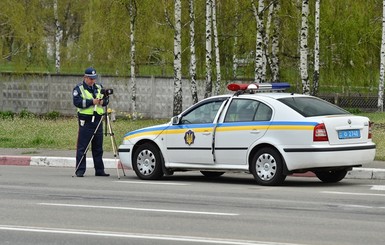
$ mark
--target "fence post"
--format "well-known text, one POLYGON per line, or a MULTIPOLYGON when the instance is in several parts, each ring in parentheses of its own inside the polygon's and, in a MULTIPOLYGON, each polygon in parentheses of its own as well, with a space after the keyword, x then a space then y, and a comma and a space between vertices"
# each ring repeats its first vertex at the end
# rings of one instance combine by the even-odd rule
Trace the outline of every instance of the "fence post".
POLYGON ((338 106, 339 106, 339 93, 336 93, 334 97, 334 104, 338 106))

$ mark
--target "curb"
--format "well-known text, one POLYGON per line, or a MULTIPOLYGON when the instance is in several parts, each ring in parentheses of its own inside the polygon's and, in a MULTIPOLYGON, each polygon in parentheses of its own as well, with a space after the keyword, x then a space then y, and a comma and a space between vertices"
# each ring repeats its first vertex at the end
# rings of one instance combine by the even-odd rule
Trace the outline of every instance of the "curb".
MULTIPOLYGON (((55 167, 65 167, 74 168, 76 164, 76 157, 53 157, 31 156, 0 156, 0 165, 28 166, 32 166, 55 167)), ((119 163, 119 168, 123 167, 119 159, 103 159, 105 169, 111 169, 115 168, 119 163)), ((87 168, 93 168, 93 158, 86 158, 87 168)))
MULTIPOLYGON (((76 165, 76 161, 75 157, 53 157, 31 156, 0 156, 0 166, 4 165, 25 166, 31 166, 54 167, 65 167, 72 168, 76 165)), ((349 171, 345 178, 348 179, 385 179, 385 169, 371 168, 353 168, 353 170, 349 171)), ((103 159, 105 168, 108 169, 114 169, 118 164, 121 170, 122 165, 119 159, 110 159, 106 158, 108 159, 103 159)), ((302 174, 297 174, 294 176, 311 177, 315 177, 314 173, 309 172, 302 174)), ((93 168, 93 158, 87 158, 87 168, 93 168)), ((124 168, 126 169, 126 165, 124 168)))

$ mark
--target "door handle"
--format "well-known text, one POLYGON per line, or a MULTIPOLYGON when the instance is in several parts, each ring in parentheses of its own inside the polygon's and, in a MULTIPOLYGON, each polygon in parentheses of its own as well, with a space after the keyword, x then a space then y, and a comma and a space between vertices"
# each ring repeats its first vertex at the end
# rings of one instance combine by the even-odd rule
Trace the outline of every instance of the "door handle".
POLYGON ((262 131, 256 129, 252 129, 250 133, 253 134, 258 134, 262 131))
POLYGON ((204 131, 203 134, 204 135, 210 135, 212 133, 208 131, 204 131))

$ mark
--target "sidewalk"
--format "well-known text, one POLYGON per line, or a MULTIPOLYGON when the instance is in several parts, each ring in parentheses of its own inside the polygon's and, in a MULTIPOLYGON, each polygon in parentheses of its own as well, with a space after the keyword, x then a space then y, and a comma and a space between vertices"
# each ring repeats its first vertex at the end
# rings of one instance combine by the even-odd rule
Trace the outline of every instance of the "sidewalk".
MULTIPOLYGON (((42 149, 16 148, 0 148, 0 165, 38 166, 61 167, 74 167, 76 164, 75 158, 76 150, 62 150, 42 149)), ((353 170, 349 172, 346 178, 355 179, 385 179, 385 161, 373 161, 373 162, 361 168, 353 168, 353 170)), ((104 152, 104 162, 105 168, 116 168, 116 160, 119 164, 119 158, 115 158, 113 152, 104 152)), ((93 167, 93 162, 90 151, 87 155, 87 167, 93 167)))

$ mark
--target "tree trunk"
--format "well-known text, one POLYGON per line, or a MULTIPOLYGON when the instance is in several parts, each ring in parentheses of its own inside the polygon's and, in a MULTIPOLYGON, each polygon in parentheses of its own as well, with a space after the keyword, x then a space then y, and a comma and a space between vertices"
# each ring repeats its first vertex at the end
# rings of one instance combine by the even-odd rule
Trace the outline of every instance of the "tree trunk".
POLYGON ((54 0, 54 14, 56 30, 55 33, 55 67, 56 73, 60 73, 60 63, 61 59, 60 54, 60 45, 63 34, 62 32, 62 28, 59 21, 58 14, 58 0, 54 0))
POLYGON ((279 70, 279 55, 278 57, 279 49, 280 22, 280 18, 278 15, 280 9, 280 5, 279 0, 277 0, 273 2, 273 12, 272 16, 273 20, 272 41, 271 52, 272 56, 271 60, 271 64, 272 82, 278 82, 280 81, 279 70))
POLYGON ((320 51, 319 44, 319 38, 320 18, 320 0, 315 0, 315 35, 314 54, 314 67, 313 86, 312 95, 316 95, 318 94, 319 82, 319 55, 320 51))
POLYGON ((220 58, 219 45, 218 36, 216 16, 216 0, 212 0, 212 16, 213 24, 214 44, 215 53, 216 65, 216 76, 215 91, 215 95, 217 95, 220 93, 221 73, 220 58))
POLYGON ((384 90, 384 85, 385 65, 385 0, 383 2, 383 9, 382 28, 382 42, 381 46, 380 71, 380 76, 378 92, 378 106, 377 106, 379 111, 383 112, 384 90))
POLYGON ((212 81, 211 72, 212 52, 212 1, 210 0, 206 0, 206 60, 205 58, 206 66, 206 80, 205 93, 204 97, 206 98, 211 96, 212 92, 212 81))
POLYGON ((239 16, 239 1, 237 0, 235 0, 235 9, 236 17, 235 15, 234 29, 233 27, 234 32, 234 36, 233 51, 233 79, 237 79, 238 67, 238 60, 237 56, 238 48, 238 26, 240 17, 239 16))
POLYGON ((175 0, 175 23, 174 46, 174 91, 173 110, 173 114, 174 116, 180 114, 182 111, 182 91, 181 70, 182 66, 181 59, 181 0, 175 0))
POLYGON ((137 13, 137 8, 136 1, 134 0, 130 0, 129 10, 130 16, 130 41, 131 45, 130 56, 130 63, 131 85, 131 99, 132 113, 132 117, 135 121, 136 120, 138 116, 136 102, 136 73, 135 69, 136 65, 136 55, 135 34, 135 25, 137 13))
POLYGON ((300 40, 300 69, 302 85, 302 93, 305 94, 310 94, 310 89, 308 75, 308 62, 307 58, 308 54, 308 24, 309 6, 308 1, 310 0, 303 0, 302 3, 302 18, 300 40))
POLYGON ((197 103, 198 101, 197 87, 196 80, 196 61, 195 40, 195 17, 194 4, 194 0, 189 0, 189 7, 190 27, 190 67, 189 71, 190 75, 190 86, 191 90, 192 100, 193 103, 197 103))
POLYGON ((263 83, 265 79, 264 80, 263 73, 263 63, 264 65, 263 56, 263 18, 264 0, 259 0, 258 5, 258 11, 255 5, 253 0, 251 0, 253 9, 254 15, 256 19, 256 28, 257 26, 256 33, 256 40, 255 61, 255 83, 263 83))

